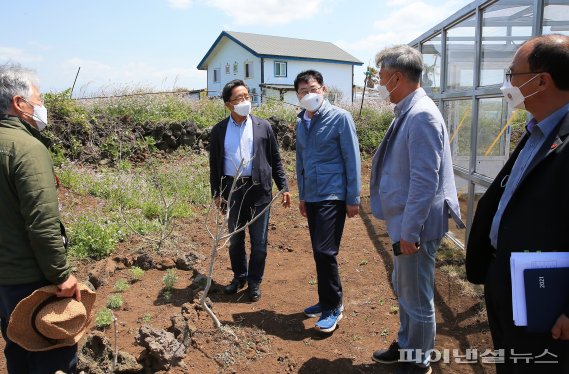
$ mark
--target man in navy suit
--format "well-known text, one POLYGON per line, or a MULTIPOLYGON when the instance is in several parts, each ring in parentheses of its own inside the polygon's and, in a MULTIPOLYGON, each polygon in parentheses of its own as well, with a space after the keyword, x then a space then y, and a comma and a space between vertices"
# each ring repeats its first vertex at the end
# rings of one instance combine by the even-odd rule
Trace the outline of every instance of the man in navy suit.
MULTIPOLYGON (((230 116, 214 126, 210 136, 210 177, 211 195, 215 199, 217 206, 224 209, 229 204, 229 232, 235 231, 260 214, 272 199, 272 179, 280 190, 284 190, 281 203, 285 207, 290 207, 290 195, 284 169, 282 165, 276 138, 269 123, 250 114, 251 108, 251 99, 248 88, 242 80, 233 80, 224 87, 222 95, 226 107, 231 111, 230 116), (234 181, 236 187, 228 203, 229 193, 234 181)), ((248 264, 245 248, 245 231, 240 232, 231 237, 229 251, 232 269, 234 274, 233 281, 223 290, 228 294, 234 294, 248 282, 248 293, 251 301, 258 301, 261 295, 260 289, 267 253, 267 238, 269 215, 268 208, 262 216, 257 218, 249 227, 251 250, 248 264)))
POLYGON ((569 83, 569 36, 554 34, 536 37, 528 41, 518 49, 506 74, 502 92, 511 109, 525 109, 532 115, 526 127, 527 131, 507 162, 479 201, 468 239, 466 261, 467 278, 471 282, 484 285, 487 314, 495 350, 504 350, 505 361, 496 365, 497 373, 569 373, 569 305, 567 294, 558 295, 567 303, 549 332, 541 333, 528 332, 524 326, 515 326, 513 322, 512 291, 510 268, 510 257, 512 252, 536 251, 546 252, 569 251, 569 220, 566 215, 569 207, 569 83))

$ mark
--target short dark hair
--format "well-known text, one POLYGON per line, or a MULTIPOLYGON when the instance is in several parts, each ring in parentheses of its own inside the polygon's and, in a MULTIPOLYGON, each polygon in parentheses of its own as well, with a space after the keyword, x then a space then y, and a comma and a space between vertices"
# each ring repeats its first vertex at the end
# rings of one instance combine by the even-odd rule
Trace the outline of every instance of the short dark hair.
POLYGON ((325 83, 324 82, 323 77, 321 73, 315 70, 307 70, 298 74, 294 81, 294 87, 296 92, 298 92, 298 87, 301 82, 307 83, 312 79, 316 80, 321 86, 325 83))
POLYGON ((249 93, 249 88, 245 83, 244 81, 239 79, 235 79, 227 83, 224 87, 222 93, 222 97, 224 102, 229 102, 232 95, 232 90, 237 87, 242 86, 246 88, 249 93))
POLYGON ((569 90, 569 37, 561 34, 550 34, 530 39, 534 49, 529 53, 528 60, 530 70, 534 72, 546 72, 550 74, 557 88, 564 91, 569 90))

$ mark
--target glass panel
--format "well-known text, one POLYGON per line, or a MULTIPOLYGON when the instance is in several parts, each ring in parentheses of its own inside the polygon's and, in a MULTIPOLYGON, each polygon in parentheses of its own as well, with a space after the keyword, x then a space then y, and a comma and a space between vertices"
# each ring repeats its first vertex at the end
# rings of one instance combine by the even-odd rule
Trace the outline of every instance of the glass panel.
POLYGON ((474 15, 454 26, 447 31, 447 89, 460 89, 473 87, 473 75, 475 55, 475 15, 474 15))
POLYGON ((469 99, 465 100, 446 101, 444 104, 444 115, 448 130, 453 162, 454 165, 468 170, 470 161, 471 128, 472 116, 472 101, 469 99))
POLYGON ((526 110, 516 110, 508 116, 508 120, 510 123, 510 128, 509 155, 511 155, 517 145, 520 141, 523 136, 526 132, 527 114, 526 110))
POLYGON ((494 178, 502 168, 509 156, 509 145, 510 137, 509 126, 512 121, 508 122, 507 104, 503 98, 488 98, 479 100, 479 106, 477 136, 477 149, 476 172, 492 178, 494 178))
POLYGON ((530 38, 532 34, 533 0, 502 0, 487 8, 483 12, 482 46, 481 55, 481 64, 480 85, 483 86, 497 84, 501 84, 504 79, 504 69, 508 67, 515 52, 522 43, 530 38))
POLYGON ((429 93, 433 92, 438 93, 440 92, 440 86, 441 78, 440 80, 441 66, 441 55, 442 47, 440 34, 432 39, 424 43, 421 48, 424 67, 422 81, 422 87, 429 93))
POLYGON ((544 9, 543 34, 558 33, 566 35, 569 35, 569 5, 566 0, 546 0, 544 9))

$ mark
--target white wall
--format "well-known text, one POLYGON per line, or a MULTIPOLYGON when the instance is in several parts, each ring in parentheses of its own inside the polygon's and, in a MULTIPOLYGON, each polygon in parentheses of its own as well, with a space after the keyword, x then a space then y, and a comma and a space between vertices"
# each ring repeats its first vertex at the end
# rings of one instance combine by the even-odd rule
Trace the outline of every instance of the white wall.
POLYGON ((224 86, 230 81, 236 79, 242 79, 251 89, 255 88, 258 94, 260 94, 259 85, 261 81, 261 68, 260 59, 256 57, 245 49, 224 36, 209 59, 208 66, 208 80, 207 84, 208 90, 208 96, 221 96, 221 92, 224 86), (251 78, 245 79, 245 62, 253 62, 252 74, 251 78), (214 76, 213 70, 220 67, 220 83, 213 82, 214 76), (236 61, 238 65, 237 74, 234 74, 233 67, 236 61), (226 74, 226 64, 229 63, 229 74, 226 74))
POLYGON ((344 102, 351 102, 352 92, 352 65, 347 64, 295 60, 277 59, 267 59, 264 60, 265 80, 264 84, 285 84, 292 85, 297 75, 301 72, 310 69, 319 71, 323 76, 325 85, 329 87, 333 86, 342 92, 344 102), (274 77, 274 61, 287 61, 287 77, 274 77))
MULTIPOLYGON (((271 88, 265 88, 265 93, 263 97, 263 102, 268 102, 274 100, 280 100, 281 95, 279 90, 271 88)), ((290 104, 299 105, 298 99, 296 93, 293 91, 286 91, 283 96, 283 102, 290 104)))

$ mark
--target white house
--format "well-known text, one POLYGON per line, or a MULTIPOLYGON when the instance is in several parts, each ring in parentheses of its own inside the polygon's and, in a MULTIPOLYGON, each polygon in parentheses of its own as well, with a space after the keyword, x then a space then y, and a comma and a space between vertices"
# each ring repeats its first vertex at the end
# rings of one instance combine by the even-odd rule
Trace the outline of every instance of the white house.
POLYGON ((353 101, 354 65, 360 65, 364 63, 330 42, 325 42, 247 33, 223 31, 218 37, 198 65, 198 70, 207 70, 207 86, 208 96, 219 96, 225 84, 234 79, 242 79, 248 85, 256 103, 265 102, 272 99, 278 99, 293 104, 298 103, 294 89, 293 82, 298 73, 310 68, 321 72, 328 89, 338 90, 340 99, 346 102, 353 101))

